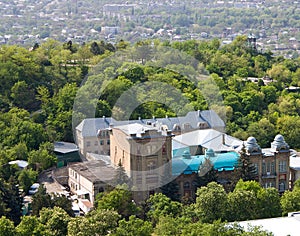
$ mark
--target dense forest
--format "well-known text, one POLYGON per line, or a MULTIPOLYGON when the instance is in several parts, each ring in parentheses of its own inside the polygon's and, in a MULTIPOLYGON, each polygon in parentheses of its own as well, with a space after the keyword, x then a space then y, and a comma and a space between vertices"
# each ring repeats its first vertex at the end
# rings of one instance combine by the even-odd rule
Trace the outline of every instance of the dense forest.
MULTIPOLYGON (((131 118, 145 118, 169 116, 175 116, 189 108, 202 110, 212 108, 205 98, 212 94, 222 97, 222 106, 218 112, 225 115, 227 133, 244 140, 249 136, 254 136, 262 147, 268 147, 276 134, 281 133, 291 148, 300 149, 299 131, 300 99, 299 92, 289 90, 290 86, 300 86, 300 59, 286 59, 282 57, 274 57, 271 52, 259 52, 248 43, 246 37, 240 36, 235 39, 232 44, 221 46, 219 40, 205 41, 164 42, 158 41, 142 41, 132 45, 124 41, 114 45, 103 42, 93 42, 80 45, 71 42, 61 43, 51 39, 41 45, 36 44, 30 49, 18 46, 1 46, 0 51, 0 127, 1 154, 0 159, 0 195, 1 235, 33 235, 93 235, 96 231, 102 235, 110 234, 123 235, 149 235, 153 232, 158 235, 195 235, 203 231, 203 235, 214 235, 212 232, 220 232, 215 235, 242 235, 244 231, 235 225, 229 227, 224 225, 223 221, 229 221, 278 216, 292 210, 299 210, 300 193, 297 187, 291 192, 287 192, 281 198, 271 189, 265 190, 251 182, 240 183, 232 192, 226 193, 222 186, 212 183, 205 187, 198 189, 196 202, 191 205, 172 201, 163 195, 153 195, 144 206, 136 206, 131 200, 130 192, 124 190, 115 190, 99 197, 96 210, 83 218, 69 218, 67 204, 63 204, 64 199, 52 199, 45 194, 37 194, 35 215, 24 217, 20 223, 22 199, 19 195, 20 188, 26 192, 42 170, 48 169, 56 163, 56 158, 53 152, 53 141, 73 141, 72 122, 74 100, 79 96, 91 98, 80 89, 86 86, 91 94, 96 94, 100 84, 93 84, 96 78, 93 73, 98 67, 103 73, 96 75, 104 79, 105 87, 100 96, 87 101, 94 110, 93 117, 112 116, 119 97, 129 89, 147 82, 164 83, 179 91, 185 102, 183 107, 179 100, 178 107, 167 106, 177 101, 159 102, 148 101, 139 105, 131 114, 131 118), (185 58, 179 63, 165 67, 153 64, 152 56, 154 48, 167 48, 194 58, 194 65, 184 65, 185 58), (192 74, 196 70, 209 77, 211 82, 218 86, 218 90, 211 89, 200 81, 187 79, 186 74, 192 74), (125 50, 131 52, 131 62, 117 60, 112 56, 125 50), (14 160, 25 160, 29 162, 29 167, 25 171, 7 163, 14 160), (255 208, 253 204, 270 203, 268 199, 272 199, 272 208, 259 213, 260 207, 255 208), (240 201, 248 211, 240 212, 235 201, 240 201), (124 201, 117 206, 111 200, 118 197, 124 201), (205 197, 219 202, 203 204, 205 197), (206 206, 214 206, 219 208, 211 212, 206 206), (246 79, 250 77, 258 78, 256 83, 246 79), (270 78, 270 83, 264 84, 263 77, 270 78), (115 67, 122 69, 115 74, 115 67), (228 209, 237 214, 228 214, 228 209), (41 206, 49 207, 40 211, 41 206), (217 223, 209 224, 218 219, 217 223)), ((160 64, 169 58, 176 58, 176 52, 157 60, 160 64)), ((136 98, 142 101, 145 97, 145 90, 140 90, 136 98)), ((147 96, 151 97, 164 96, 156 93, 155 86, 147 96)), ((258 229, 253 229, 253 234, 244 235, 268 235, 258 229)), ((76 113, 77 119, 74 124, 86 115, 76 113)), ((120 106, 117 111, 127 108, 120 106)))

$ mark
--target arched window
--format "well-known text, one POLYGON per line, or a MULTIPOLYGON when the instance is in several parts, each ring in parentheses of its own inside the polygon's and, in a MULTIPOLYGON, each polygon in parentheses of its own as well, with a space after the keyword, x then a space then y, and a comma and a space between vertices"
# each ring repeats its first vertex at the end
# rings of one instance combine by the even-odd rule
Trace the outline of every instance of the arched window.
POLYGON ((185 182, 183 187, 184 187, 185 190, 189 190, 190 188, 190 182, 185 182))

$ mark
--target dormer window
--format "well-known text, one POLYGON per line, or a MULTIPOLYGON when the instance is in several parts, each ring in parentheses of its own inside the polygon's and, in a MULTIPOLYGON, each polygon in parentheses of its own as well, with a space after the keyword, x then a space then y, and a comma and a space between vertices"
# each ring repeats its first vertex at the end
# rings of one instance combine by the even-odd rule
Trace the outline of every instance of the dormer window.
POLYGON ((183 125, 183 129, 186 130, 191 130, 192 128, 190 123, 184 123, 183 125))
POLYGON ((204 129, 208 128, 208 124, 205 122, 199 122, 198 125, 199 130, 200 129, 204 129))
POLYGON ((177 131, 180 132, 181 130, 181 128, 179 124, 174 124, 173 129, 173 131, 177 131))

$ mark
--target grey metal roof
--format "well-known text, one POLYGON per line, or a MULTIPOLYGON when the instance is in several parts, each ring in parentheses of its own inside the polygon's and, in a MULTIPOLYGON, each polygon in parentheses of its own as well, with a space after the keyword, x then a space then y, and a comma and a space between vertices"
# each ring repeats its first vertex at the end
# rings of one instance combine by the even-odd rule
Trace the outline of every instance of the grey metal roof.
POLYGON ((75 152, 79 150, 77 145, 73 143, 65 142, 54 142, 54 151, 57 152, 61 153, 66 154, 66 153, 75 152))
POLYGON ((203 120, 207 121, 211 129, 212 128, 221 127, 225 127, 225 122, 219 117, 215 111, 211 110, 205 110, 200 112, 200 116, 203 120))
POLYGON ((142 134, 146 132, 146 131, 153 130, 154 128, 151 129, 151 125, 150 127, 146 125, 144 125, 137 123, 132 123, 134 124, 123 125, 116 127, 121 130, 126 134, 128 135, 137 134, 142 134))
POLYGON ((94 161, 90 161, 73 164, 72 163, 69 167, 93 183, 106 182, 107 182, 111 181, 114 177, 116 173, 116 169, 101 160, 96 160, 94 161))
POLYGON ((189 146, 201 146, 208 149, 210 148, 214 150, 215 151, 230 151, 234 150, 240 146, 244 143, 240 140, 226 134, 213 129, 205 129, 203 130, 197 130, 179 135, 174 137, 172 142, 173 150, 178 149, 189 146))
POLYGON ((81 132, 83 137, 92 137, 97 135, 97 131, 100 129, 104 129, 109 128, 110 123, 113 123, 113 119, 110 117, 105 117, 101 118, 92 118, 84 119, 75 129, 81 132))
POLYGON ((129 124, 135 123, 145 125, 159 124, 166 125, 170 131, 173 129, 175 124, 181 126, 187 122, 193 129, 197 129, 200 122, 207 122, 209 128, 220 129, 225 128, 225 124, 223 120, 217 115, 217 113, 212 110, 206 110, 204 111, 194 111, 188 112, 186 116, 182 117, 169 117, 161 118, 143 119, 122 121, 118 121, 110 117, 96 118, 92 118, 84 119, 76 128, 76 130, 80 131, 83 137, 92 137, 96 136, 99 129, 103 130, 109 128, 110 124, 114 124, 114 127, 129 124))

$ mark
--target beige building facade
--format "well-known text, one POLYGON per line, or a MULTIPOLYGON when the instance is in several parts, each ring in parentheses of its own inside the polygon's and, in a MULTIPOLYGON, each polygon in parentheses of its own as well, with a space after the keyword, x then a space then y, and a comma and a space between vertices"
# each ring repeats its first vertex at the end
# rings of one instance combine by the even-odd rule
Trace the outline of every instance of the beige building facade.
POLYGON ((165 126, 155 127, 148 125, 143 125, 136 123, 116 127, 111 129, 110 142, 110 153, 112 165, 117 166, 121 162, 125 170, 132 180, 134 199, 138 202, 146 199, 149 195, 160 191, 159 188, 167 180, 167 176, 171 176, 171 167, 169 161, 171 160, 172 142, 171 143, 172 136, 171 132, 165 126))
POLYGON ((290 156, 290 150, 288 145, 285 141, 282 135, 277 135, 274 140, 271 144, 271 148, 265 149, 261 149, 257 143, 254 137, 250 137, 246 142, 245 148, 246 150, 246 154, 250 156, 250 160, 252 164, 256 167, 257 180, 264 188, 273 187, 277 189, 281 193, 289 189, 290 167, 289 169, 290 163, 289 164, 290 156))
POLYGON ((96 160, 98 161, 90 161, 73 164, 70 165, 68 171, 69 171, 68 176, 69 176, 68 180, 68 184, 70 187, 70 191, 74 194, 78 195, 78 197, 89 200, 91 204, 94 204, 95 197, 99 192, 103 192, 109 185, 113 178, 115 173, 115 169, 102 161, 96 160))

